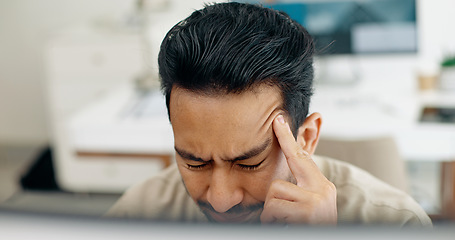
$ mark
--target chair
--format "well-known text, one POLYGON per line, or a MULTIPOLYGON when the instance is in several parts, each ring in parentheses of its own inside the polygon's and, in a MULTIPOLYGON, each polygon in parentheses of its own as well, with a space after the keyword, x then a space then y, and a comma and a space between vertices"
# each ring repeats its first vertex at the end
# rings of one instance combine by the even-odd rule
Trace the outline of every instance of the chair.
POLYGON ((408 193, 409 193, 408 177, 407 175, 405 163, 399 153, 397 145, 392 137, 382 137, 360 140, 344 140, 324 138, 320 138, 315 154, 329 157, 347 162, 352 164, 367 171, 376 177, 391 185, 408 193))

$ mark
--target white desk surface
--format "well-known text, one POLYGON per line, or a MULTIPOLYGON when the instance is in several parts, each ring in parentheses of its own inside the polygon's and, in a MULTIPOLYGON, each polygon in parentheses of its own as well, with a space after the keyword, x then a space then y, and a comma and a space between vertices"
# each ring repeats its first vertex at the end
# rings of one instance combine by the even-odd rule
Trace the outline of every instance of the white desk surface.
POLYGON ((394 136, 401 154, 406 160, 421 161, 451 161, 455 160, 455 124, 423 123, 419 121, 422 109, 426 106, 450 106, 455 107, 455 93, 431 91, 427 92, 404 92, 400 94, 389 94, 353 88, 349 89, 341 88, 322 87, 316 89, 310 111, 320 112, 323 117, 323 124, 321 132, 321 137, 349 140, 358 140, 382 136, 394 136))
POLYGON ((163 154, 173 153, 173 136, 172 129, 167 114, 164 97, 159 91, 155 91, 141 97, 133 90, 132 86, 126 85, 121 85, 116 88, 108 95, 101 98, 73 116, 69 124, 71 142, 74 148, 79 151, 117 153, 146 153, 163 154))
MULTIPOLYGON (((439 124, 419 123, 420 112, 423 106, 455 106, 455 93, 426 92, 422 93, 415 91, 387 93, 383 91, 379 93, 373 89, 367 89, 359 87, 344 87, 338 88, 322 86, 317 86, 310 110, 319 112, 323 115, 322 137, 355 140, 387 135, 395 137, 401 154, 406 160, 419 161, 432 161, 455 160, 455 124, 439 124)), ((140 101, 131 86, 119 86, 109 95, 92 104, 74 116, 69 124, 71 135, 71 141, 75 149, 79 150, 92 151, 152 153, 173 153, 173 140, 172 129, 169 123, 163 96, 157 91, 151 93, 140 101)))

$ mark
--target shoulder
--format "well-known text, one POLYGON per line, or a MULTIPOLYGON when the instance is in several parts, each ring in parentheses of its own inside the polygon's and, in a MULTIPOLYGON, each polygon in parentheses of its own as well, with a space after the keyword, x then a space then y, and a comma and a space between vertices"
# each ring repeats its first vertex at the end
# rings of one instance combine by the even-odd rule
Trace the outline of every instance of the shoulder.
POLYGON ((187 193, 179 173, 176 165, 174 164, 161 172, 161 173, 135 185, 128 189, 122 196, 106 214, 106 217, 137 218, 170 221, 185 221, 189 220, 196 221, 203 221, 203 218, 198 208, 187 193))
POLYGON ((380 180, 363 170, 348 163, 325 157, 314 156, 314 159, 321 171, 337 188, 337 200, 339 220, 341 222, 354 223, 403 225, 431 226, 432 224, 428 216, 416 201, 406 193, 391 186, 380 180))

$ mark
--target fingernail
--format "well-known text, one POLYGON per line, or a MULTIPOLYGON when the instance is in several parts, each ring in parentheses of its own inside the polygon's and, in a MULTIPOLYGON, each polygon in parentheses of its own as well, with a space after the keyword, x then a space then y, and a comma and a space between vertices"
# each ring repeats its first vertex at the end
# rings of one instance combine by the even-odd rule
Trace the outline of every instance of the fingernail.
POLYGON ((286 123, 285 122, 285 120, 283 116, 283 115, 278 115, 277 118, 278 122, 282 124, 286 123))

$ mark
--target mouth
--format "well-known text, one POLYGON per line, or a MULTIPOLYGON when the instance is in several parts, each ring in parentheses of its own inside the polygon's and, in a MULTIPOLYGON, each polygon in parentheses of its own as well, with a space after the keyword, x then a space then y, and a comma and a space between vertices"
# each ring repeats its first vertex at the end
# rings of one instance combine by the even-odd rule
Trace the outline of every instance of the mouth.
POLYGON ((220 213, 206 210, 205 212, 208 218, 216 222, 231 223, 254 223, 259 221, 260 212, 254 212, 248 211, 250 212, 244 212, 236 214, 224 213, 220 213))
POLYGON ((200 209, 206 216, 209 220, 214 222, 233 223, 260 223, 260 216, 262 213, 264 203, 260 202, 255 204, 245 205, 240 203, 232 207, 225 212, 218 212, 212 207, 210 203, 200 200, 196 202, 200 209))

